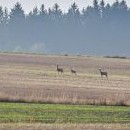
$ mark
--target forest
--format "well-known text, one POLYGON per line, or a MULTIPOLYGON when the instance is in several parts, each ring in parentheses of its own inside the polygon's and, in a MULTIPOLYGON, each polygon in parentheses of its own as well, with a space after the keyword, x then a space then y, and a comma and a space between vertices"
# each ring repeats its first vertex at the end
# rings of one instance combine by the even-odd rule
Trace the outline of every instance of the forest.
POLYGON ((22 7, 21 3, 17 2, 14 6, 9 12, 7 7, 0 6, 0 51, 9 52, 27 52, 55 54, 74 54, 97 55, 118 55, 129 56, 130 54, 129 47, 130 49, 130 9, 127 4, 124 0, 120 1, 116 0, 113 4, 105 3, 105 0, 97 1, 99 0, 94 0, 92 6, 87 6, 80 11, 77 4, 75 2, 71 5, 67 12, 63 12, 58 3, 55 3, 54 6, 47 9, 43 3, 40 8, 34 7, 27 15, 22 7))

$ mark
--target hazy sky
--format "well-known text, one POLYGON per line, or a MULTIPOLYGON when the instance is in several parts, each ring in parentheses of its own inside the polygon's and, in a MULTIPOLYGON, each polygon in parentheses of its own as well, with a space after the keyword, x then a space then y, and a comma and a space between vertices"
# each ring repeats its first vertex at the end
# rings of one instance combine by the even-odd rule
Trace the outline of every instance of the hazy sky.
MULTIPOLYGON (((38 6, 38 9, 42 3, 43 4, 44 4, 46 8, 51 7, 55 4, 53 3, 57 3, 59 4, 61 9, 64 11, 66 11, 74 1, 78 4, 79 8, 82 9, 82 8, 87 6, 88 5, 92 5, 93 1, 94 0, 0 0, 0 6, 1 4, 4 8, 5 6, 9 8, 9 9, 11 8, 16 4, 14 3, 19 2, 23 5, 22 6, 26 13, 27 13, 32 10, 33 7, 38 6)), ((103 0, 107 3, 109 2, 110 4, 116 0, 103 0)), ((130 8, 130 0, 126 0, 126 1, 130 8)), ((122 0, 118 0, 120 1, 122 0)))

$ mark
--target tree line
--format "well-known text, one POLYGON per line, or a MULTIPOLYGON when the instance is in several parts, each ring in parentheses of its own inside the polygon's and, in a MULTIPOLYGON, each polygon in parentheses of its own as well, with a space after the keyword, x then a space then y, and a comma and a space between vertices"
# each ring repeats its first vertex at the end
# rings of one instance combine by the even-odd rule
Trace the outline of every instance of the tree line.
POLYGON ((88 6, 79 11, 78 5, 74 2, 70 7, 67 12, 63 12, 60 7, 56 2, 52 8, 46 9, 43 3, 40 8, 35 7, 26 15, 21 5, 18 1, 11 10, 9 13, 8 8, 0 6, 0 51, 23 51, 27 52, 29 51, 33 52, 58 53, 73 53, 96 54, 124 54, 129 55, 129 51, 128 49, 130 46, 129 44, 130 40, 130 10, 125 0, 120 1, 116 0, 113 4, 105 3, 105 0, 97 1, 99 0, 94 0, 92 6, 88 6))

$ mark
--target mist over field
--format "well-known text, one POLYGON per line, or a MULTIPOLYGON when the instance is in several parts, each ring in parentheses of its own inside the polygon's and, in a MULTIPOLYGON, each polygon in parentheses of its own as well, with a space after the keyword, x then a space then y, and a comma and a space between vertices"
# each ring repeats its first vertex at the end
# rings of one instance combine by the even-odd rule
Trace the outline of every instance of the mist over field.
POLYGON ((102 0, 100 1, 94 0, 93 5, 84 8, 80 12, 77 3, 72 4, 65 14, 60 8, 60 4, 59 6, 57 2, 54 6, 46 9, 43 3, 40 8, 34 7, 30 13, 25 15, 24 11, 20 3, 16 3, 9 13, 7 8, 0 6, 0 51, 23 52, 46 53, 56 53, 75 54, 98 55, 117 55, 130 56, 130 50, 129 52, 130 44, 130 9, 127 4, 124 0, 120 1, 117 0, 111 5, 102 0))

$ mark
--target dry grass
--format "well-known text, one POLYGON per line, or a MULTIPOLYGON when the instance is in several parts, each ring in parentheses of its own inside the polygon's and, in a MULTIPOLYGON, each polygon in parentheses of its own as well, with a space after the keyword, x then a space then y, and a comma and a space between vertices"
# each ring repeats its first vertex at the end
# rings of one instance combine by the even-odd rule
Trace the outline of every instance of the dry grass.
POLYGON ((130 129, 130 125, 128 124, 113 124, 115 125, 111 124, 28 124, 24 123, 26 124, 18 123, 20 124, 0 124, 0 129, 3 130, 24 130, 22 129, 27 130, 128 130, 130 129))
POLYGON ((68 57, 62 56, 48 56, 25 54, 0 54, 0 101, 29 102, 37 102, 58 103, 81 104, 91 104, 114 105, 130 105, 130 59, 119 59, 86 57, 66 56, 68 57), (105 80, 105 76, 102 80, 101 78, 98 69, 103 68, 108 71, 109 78, 105 80), (59 75, 56 71, 56 65, 57 63, 65 69, 64 75, 59 75), (71 75, 70 70, 71 67, 74 67, 77 71, 77 76, 71 75))

